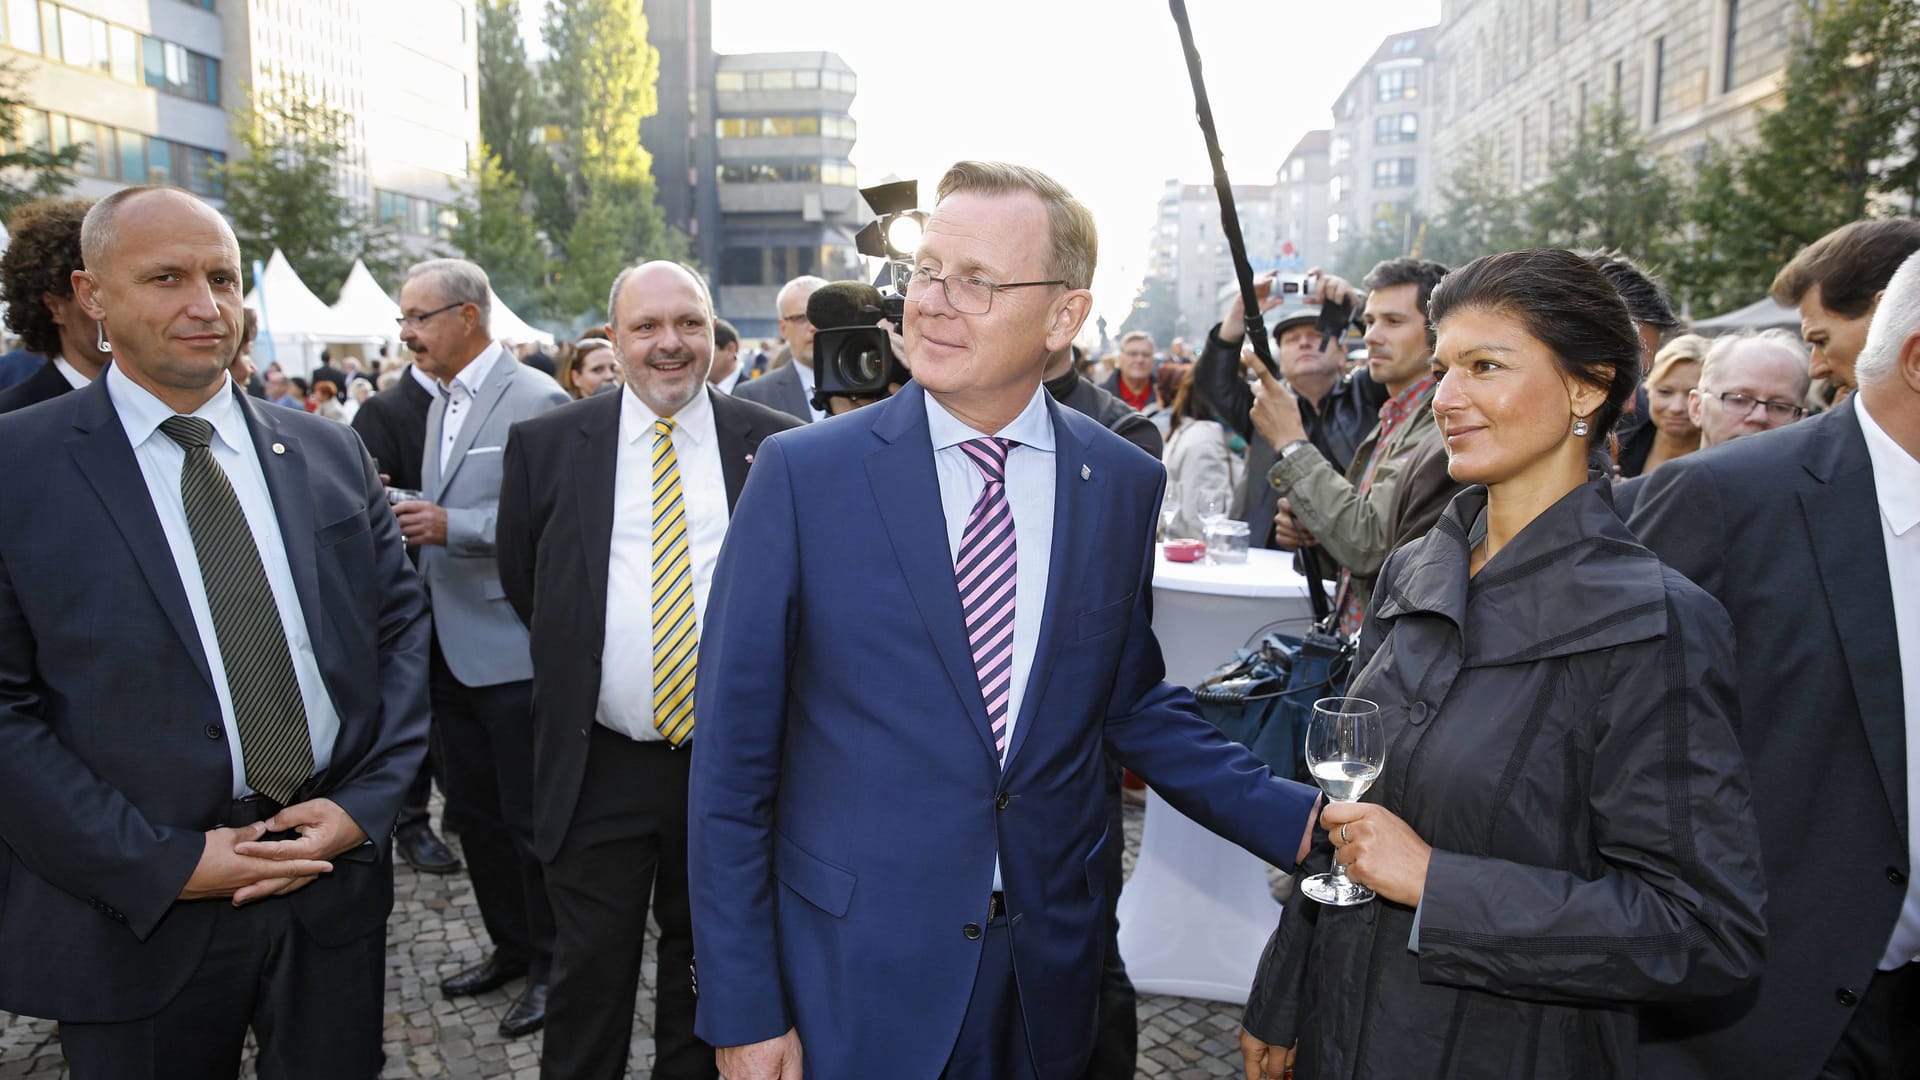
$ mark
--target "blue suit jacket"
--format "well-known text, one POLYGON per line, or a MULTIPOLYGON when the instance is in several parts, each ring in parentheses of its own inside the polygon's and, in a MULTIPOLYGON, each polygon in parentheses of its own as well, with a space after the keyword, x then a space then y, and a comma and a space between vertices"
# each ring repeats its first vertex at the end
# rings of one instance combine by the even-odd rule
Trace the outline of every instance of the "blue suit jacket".
POLYGON ((1276 864, 1292 865, 1315 793, 1281 779, 1199 717, 1188 691, 1164 684, 1161 654, 1150 627, 1151 527, 1165 477, 1158 463, 1090 419, 1047 400, 1056 432, 1058 477, 1049 585, 1034 664, 1004 773, 998 764, 964 631, 921 388, 911 384, 885 403, 766 439, 736 508, 703 623, 690 807, 691 885, 699 976, 698 1034, 712 1045, 743 1045, 798 1027, 809 1077, 936 1078, 959 1031, 982 951, 975 924, 984 924, 997 853, 1010 913, 1020 992, 1041 1077, 1077 1076, 1091 1047, 1103 948, 1107 830, 1102 785, 1107 751, 1141 774, 1183 811, 1276 864))
MULTIPOLYGON (((148 1016, 170 1001, 201 961, 220 900, 176 901, 203 851, 203 833, 224 821, 232 796, 232 767, 210 670, 168 543, 123 427, 103 381, 1 419, 0 524, 0 1009, 71 1021, 114 1022, 148 1016)), ((331 946, 383 931, 393 894, 387 845, 398 806, 425 753, 427 629, 423 596, 368 456, 345 425, 255 401, 235 391, 257 449, 322 677, 341 720, 330 767, 295 794, 294 802, 325 796, 341 805, 373 842, 334 860, 334 871, 286 899, 312 938, 331 946)))

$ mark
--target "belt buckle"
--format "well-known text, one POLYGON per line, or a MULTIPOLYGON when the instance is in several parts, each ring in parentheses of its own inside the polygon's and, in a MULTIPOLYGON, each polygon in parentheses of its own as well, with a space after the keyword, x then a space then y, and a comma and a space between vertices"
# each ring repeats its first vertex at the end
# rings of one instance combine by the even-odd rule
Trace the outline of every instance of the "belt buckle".
POLYGON ((1006 912, 1003 892, 996 891, 990 893, 989 910, 989 921, 1003 917, 1006 912))

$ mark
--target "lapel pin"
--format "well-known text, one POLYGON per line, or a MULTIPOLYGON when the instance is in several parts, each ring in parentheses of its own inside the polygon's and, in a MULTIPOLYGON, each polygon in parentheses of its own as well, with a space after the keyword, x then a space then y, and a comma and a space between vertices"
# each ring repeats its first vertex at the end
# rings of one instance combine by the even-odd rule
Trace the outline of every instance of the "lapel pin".
POLYGON ((272 452, 277 455, 284 455, 285 451, 285 447, 283 443, 276 442, 271 445, 272 452))
POLYGON ((1083 464, 1080 474, 1082 481, 1090 480, 1091 476, 1091 471, 1090 466, 1083 464))
POLYGON ((754 459, 754 455, 751 453, 745 454, 745 460, 749 465, 753 463, 754 459))

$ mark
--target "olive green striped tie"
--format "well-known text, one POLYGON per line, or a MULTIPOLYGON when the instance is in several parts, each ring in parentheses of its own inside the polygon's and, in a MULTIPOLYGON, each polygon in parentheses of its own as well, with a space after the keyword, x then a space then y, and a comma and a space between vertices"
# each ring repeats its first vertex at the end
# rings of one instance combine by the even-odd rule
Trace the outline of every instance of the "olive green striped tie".
POLYGON ((655 441, 652 462, 653 496, 653 582, 652 593, 654 676, 653 723, 671 745, 679 746, 692 732, 698 636, 694 605, 693 579, 687 535, 686 508, 672 439, 673 422, 665 419, 655 421, 655 441))
POLYGON ((176 415, 160 423, 161 430, 185 450, 180 489, 228 684, 241 749, 247 787, 279 804, 285 805, 313 770, 312 748, 304 704, 278 608, 245 515, 226 474, 211 453, 213 426, 202 418, 176 415))

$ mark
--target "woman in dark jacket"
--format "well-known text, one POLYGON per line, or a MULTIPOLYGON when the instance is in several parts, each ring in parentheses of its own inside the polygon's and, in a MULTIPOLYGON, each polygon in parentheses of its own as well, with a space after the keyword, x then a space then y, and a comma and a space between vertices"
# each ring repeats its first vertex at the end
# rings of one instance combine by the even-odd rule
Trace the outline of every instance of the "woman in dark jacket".
POLYGON ((1248 1075, 1280 1077, 1291 1046, 1300 1078, 1633 1077, 1641 1010, 1732 992, 1760 972, 1764 893, 1745 768, 1730 725, 1737 721, 1731 625, 1719 605, 1641 546, 1613 513, 1605 473, 1594 459, 1638 376, 1637 340, 1625 306, 1603 276, 1570 252, 1539 250, 1489 256, 1451 274, 1434 293, 1429 311, 1438 331, 1434 406, 1456 479, 1469 483, 1431 532, 1389 557, 1363 629, 1353 694, 1379 703, 1389 742, 1384 771, 1361 803, 1327 805, 1305 874, 1325 869, 1334 856, 1380 899, 1354 907, 1323 907, 1296 891, 1264 955, 1244 1020, 1248 1075))

